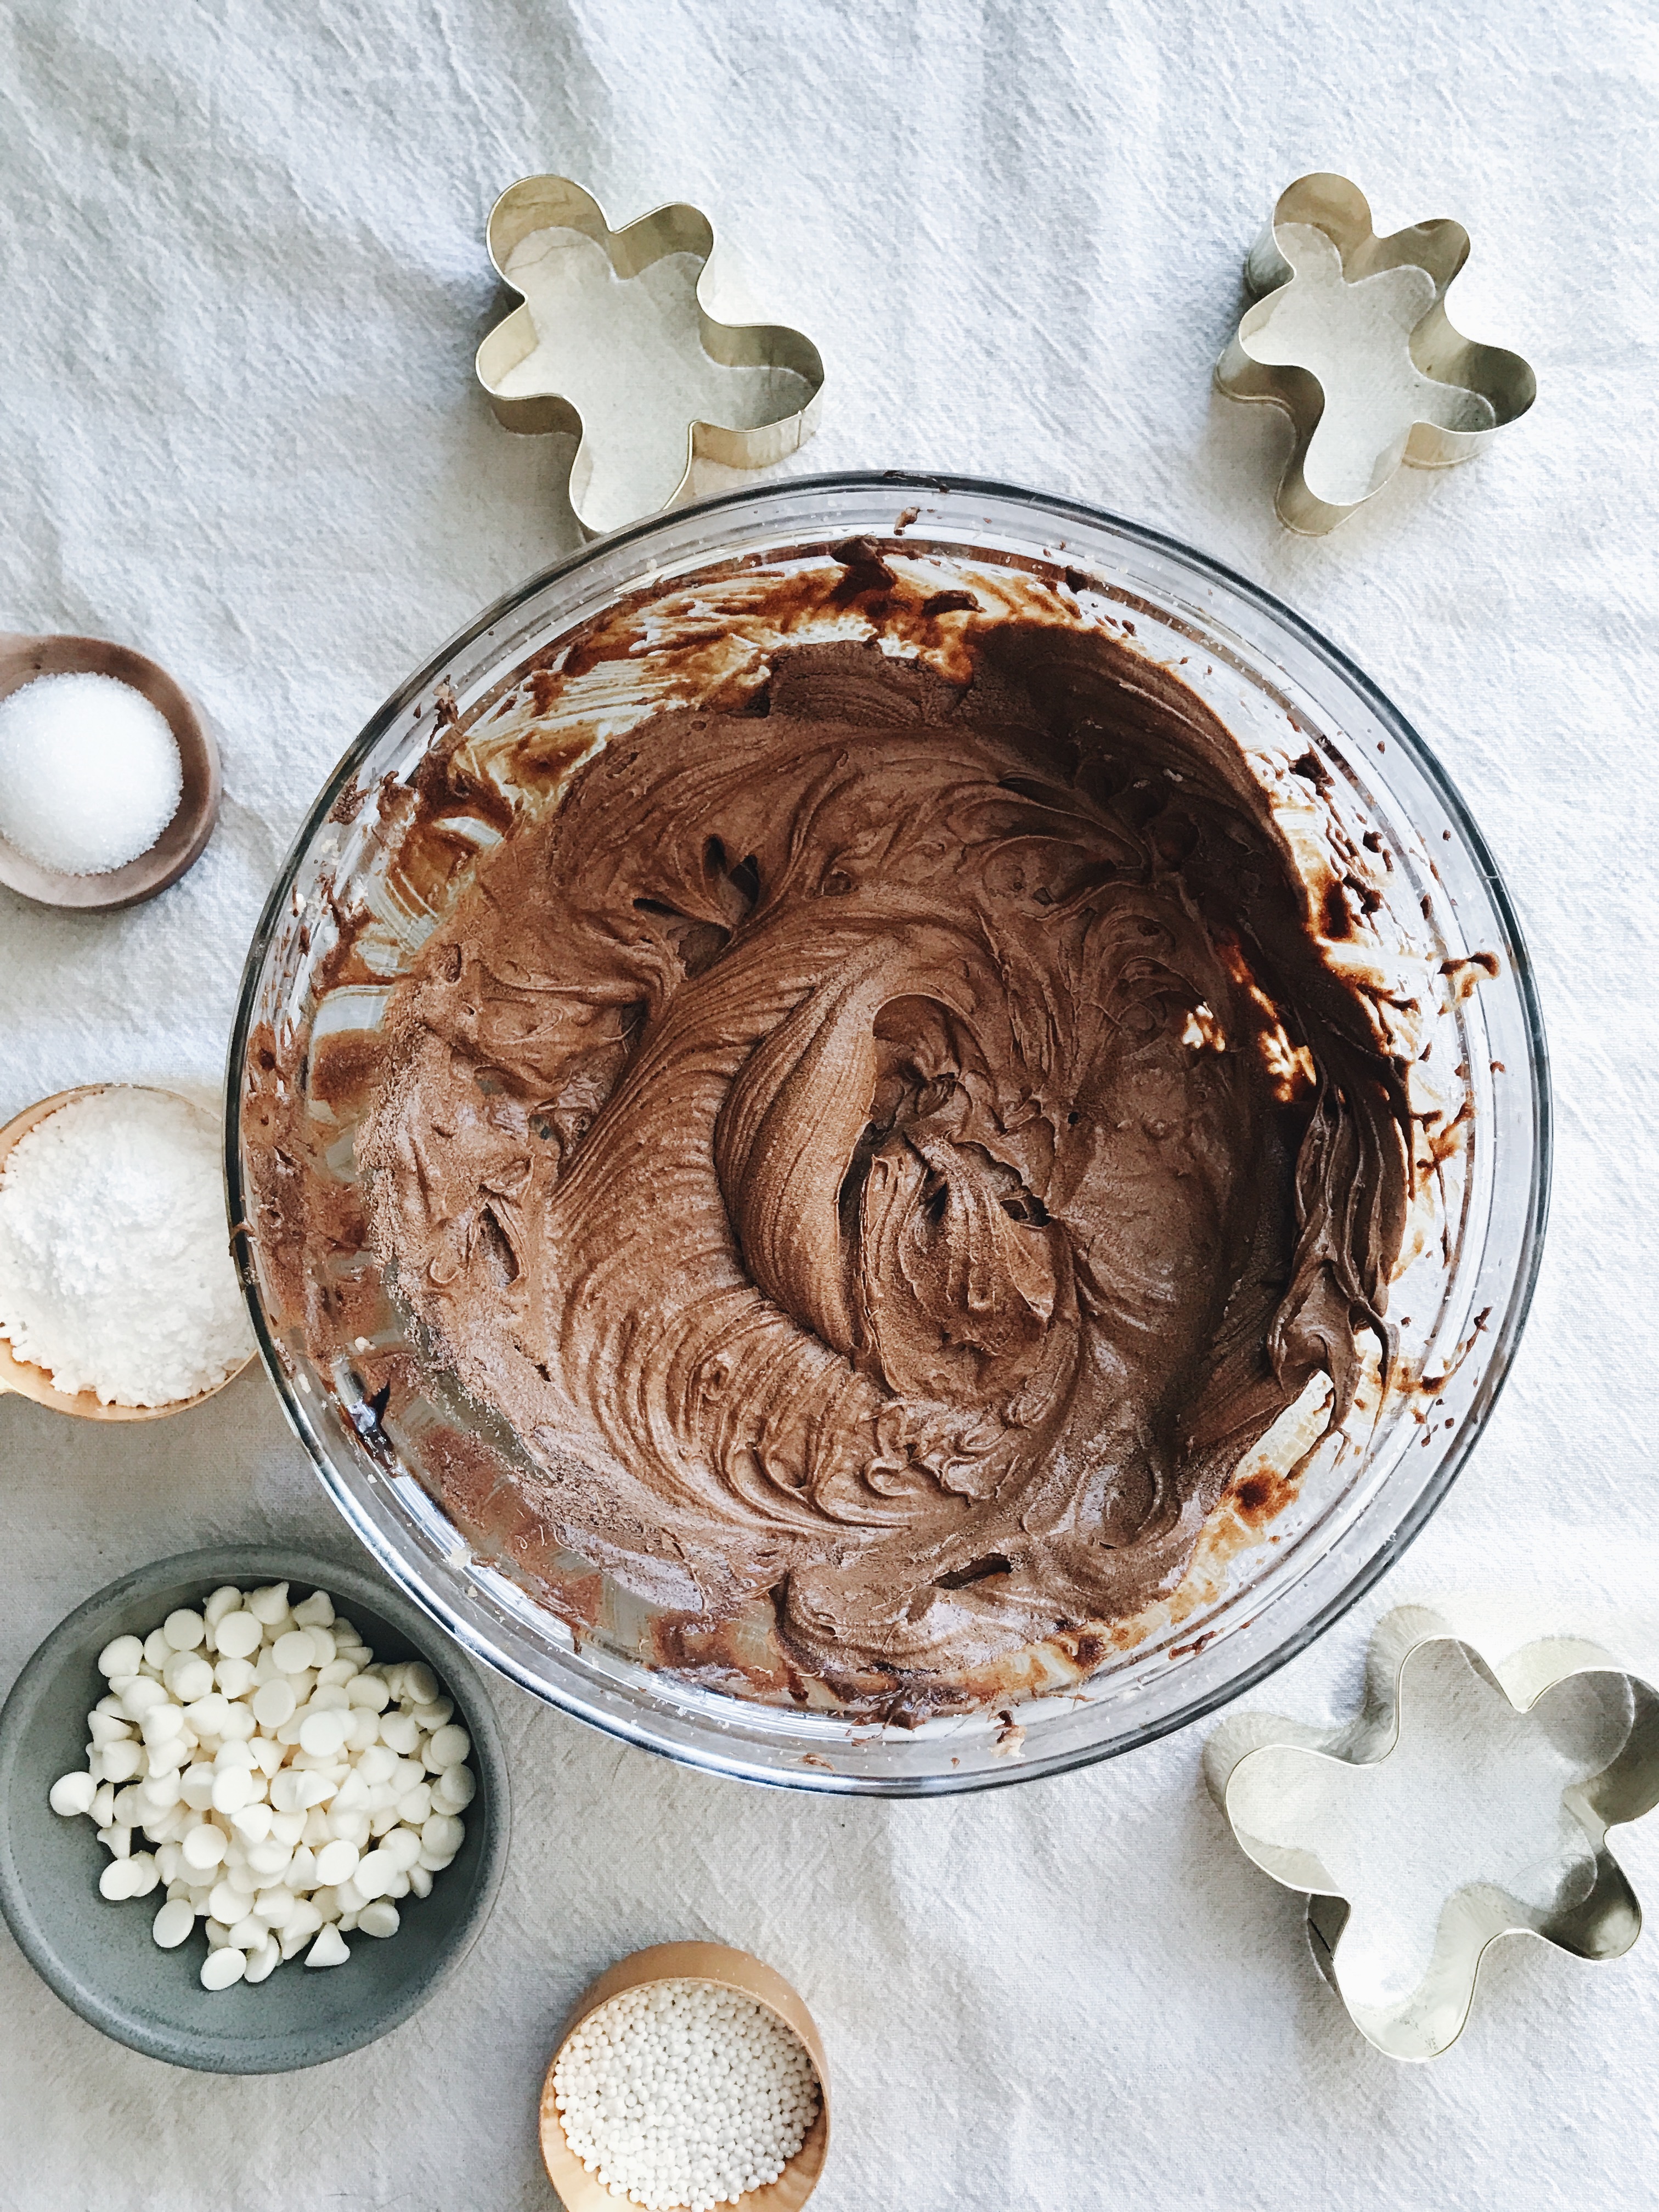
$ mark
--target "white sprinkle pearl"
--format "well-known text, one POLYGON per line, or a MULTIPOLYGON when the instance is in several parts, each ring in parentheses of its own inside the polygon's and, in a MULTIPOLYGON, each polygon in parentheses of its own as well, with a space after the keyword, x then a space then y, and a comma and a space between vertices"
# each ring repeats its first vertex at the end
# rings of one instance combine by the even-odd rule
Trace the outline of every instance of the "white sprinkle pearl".
POLYGON ((627 1990, 588 2016, 567 2041, 554 2071, 555 2094, 567 2141, 585 2167, 617 2196, 630 2197, 653 2212, 681 2206, 703 2212, 776 2179, 805 2139, 820 2108, 819 2086, 805 2049, 787 2025, 751 1997, 717 1984, 685 1979, 627 1990))
POLYGON ((378 1667, 354 1624, 338 1619, 325 1591, 290 1607, 288 1584, 244 1592, 225 1584, 197 1609, 179 1607, 146 1638, 117 1637, 98 1657, 110 1690, 88 1717, 87 1768, 58 1777, 47 1794, 54 1813, 91 1818, 111 1858, 98 1877, 100 1895, 115 1904, 166 1888, 151 1927, 158 1948, 178 1948, 201 1919, 210 1949, 200 1978, 209 1990, 264 1981, 282 1962, 305 1954, 308 1966, 341 1966, 350 1957, 342 1930, 386 1939, 399 1931, 398 1899, 424 1898, 465 1839, 460 1814, 475 1795, 469 1740, 433 1670, 419 1661, 378 1667))

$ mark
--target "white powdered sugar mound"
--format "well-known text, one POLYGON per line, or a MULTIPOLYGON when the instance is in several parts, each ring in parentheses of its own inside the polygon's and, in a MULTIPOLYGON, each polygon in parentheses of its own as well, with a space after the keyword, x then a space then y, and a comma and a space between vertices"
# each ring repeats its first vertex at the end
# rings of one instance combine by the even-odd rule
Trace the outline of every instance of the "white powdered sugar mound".
POLYGON ((212 1117, 175 1094, 118 1085, 64 1105, 19 1139, 0 1174, 0 1329, 15 1357, 45 1368, 60 1392, 94 1391, 103 1403, 154 1407, 191 1397, 224 1380, 252 1351, 250 1331, 228 1250, 217 1127, 212 1117))

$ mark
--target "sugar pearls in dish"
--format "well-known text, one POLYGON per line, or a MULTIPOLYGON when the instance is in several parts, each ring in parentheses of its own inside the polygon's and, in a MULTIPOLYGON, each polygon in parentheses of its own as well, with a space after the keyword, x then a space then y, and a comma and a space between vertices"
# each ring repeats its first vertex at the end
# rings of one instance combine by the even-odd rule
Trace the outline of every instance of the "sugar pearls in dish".
POLYGON ((110 1690, 88 1716, 88 1767, 61 1777, 49 1793, 54 1812, 92 1817, 111 1856, 98 1887, 113 1903, 166 1891, 153 1924, 157 1945, 174 1949, 204 1921, 210 1950, 199 1974, 209 1990, 264 1980, 280 1963, 303 1954, 311 1968, 343 1964, 350 1954, 345 1935, 395 1936, 404 1900, 424 1898, 465 1840, 463 1814, 475 1792, 468 1740, 434 1672, 422 1661, 380 1664, 322 1589, 291 1604, 288 1583, 243 1591, 229 1584, 215 1590, 199 1611, 179 1608, 147 1637, 119 1636, 99 1656, 110 1690))
POLYGON ((562 2048, 552 2074, 555 2100, 569 2149, 614 2194, 659 2212, 678 2206, 704 2212, 775 2180, 804 2143, 820 2108, 820 2089, 811 2061, 799 2039, 781 2018, 747 1993, 706 1980, 658 1981, 625 1990, 583 2019, 562 2048))

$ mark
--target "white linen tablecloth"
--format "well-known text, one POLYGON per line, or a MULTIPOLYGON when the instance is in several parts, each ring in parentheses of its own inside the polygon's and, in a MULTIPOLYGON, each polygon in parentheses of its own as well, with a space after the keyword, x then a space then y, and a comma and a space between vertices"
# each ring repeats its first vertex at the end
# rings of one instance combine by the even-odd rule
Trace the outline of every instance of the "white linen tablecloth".
MULTIPOLYGON (((1564 9, 1532 0, 1334 9, 1292 0, 15 0, 0 16, 0 628, 94 631, 140 645, 177 673, 222 732, 227 797, 219 832, 194 873, 156 902, 112 918, 60 916, 0 892, 0 1115, 87 1079, 218 1079, 248 931, 309 797, 378 701, 483 604, 573 544, 560 444, 503 433, 471 380, 471 353, 501 307, 482 234, 495 193, 538 169, 576 175, 618 222, 673 198, 708 208, 757 304, 817 338, 830 369, 821 433, 795 468, 912 465, 1029 482, 1155 521, 1277 591, 1357 658, 1440 752, 1506 870, 1539 967, 1560 1109, 1553 1222, 1532 1324, 1489 1434, 1404 1567, 1254 1702, 1317 1718, 1346 1709, 1370 1621, 1423 1583, 1505 1584, 1598 1616, 1655 1593, 1656 922, 1653 706, 1659 655, 1659 475, 1654 465, 1659 26, 1643 0, 1564 9), (1316 167, 1352 173, 1384 228, 1455 213, 1475 240, 1451 303, 1458 325, 1536 363, 1537 406, 1468 468, 1406 477, 1330 538, 1288 537, 1271 509, 1284 425, 1212 394, 1209 368, 1241 305, 1240 258, 1285 183, 1316 167)), ((1073 1777, 934 1804, 827 1800, 716 1781, 610 1742, 502 1685, 495 1692, 516 1772, 516 1831, 501 1904, 464 1972, 397 2035, 312 2075, 221 2081, 172 2070, 106 2042, 63 2008, 0 1935, 0 2205, 13 2212, 548 2207, 532 2116, 555 2025, 579 1988, 623 1950, 677 1936, 725 1938, 772 1959, 814 2006, 834 2066, 836 2139, 823 2208, 1528 2208, 1651 2204, 1659 2166, 1659 1941, 1599 1970, 1516 1942, 1492 1959, 1462 2043, 1433 2066, 1398 2067, 1364 2045, 1307 1961, 1296 1902, 1243 1861, 1202 1791, 1198 1730, 1073 1777)), ((0 1405, 0 1689, 69 1606, 132 1564, 190 1544, 277 1535, 349 1546, 254 1373, 207 1407, 167 1425, 101 1428, 0 1405)), ((1659 1817, 1621 1844, 1637 1887, 1659 1895, 1659 1817)))

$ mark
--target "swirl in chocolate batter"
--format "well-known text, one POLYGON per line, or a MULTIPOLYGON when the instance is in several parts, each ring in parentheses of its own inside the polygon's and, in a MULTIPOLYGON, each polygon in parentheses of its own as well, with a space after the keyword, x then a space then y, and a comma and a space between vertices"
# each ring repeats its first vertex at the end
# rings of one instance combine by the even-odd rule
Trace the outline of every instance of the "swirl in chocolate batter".
POLYGON ((394 994, 385 1079, 359 1145, 387 1279, 466 1384, 502 1413, 548 1474, 544 1502, 564 1541, 647 1597, 715 1618, 769 1592, 793 1663, 853 1698, 893 1690, 946 1704, 973 1670, 1059 1632, 1127 1616, 1176 1582, 1229 1473, 1315 1374, 1330 1373, 1333 1421, 1348 1408, 1367 1332, 1387 1354, 1386 1288, 1405 1225, 1410 1118, 1368 1010, 1322 957, 1294 861, 1234 740, 1176 679, 1103 636, 1009 622, 983 627, 964 687, 866 644, 786 650, 746 712, 664 712, 597 752, 551 813, 506 838, 394 994))

